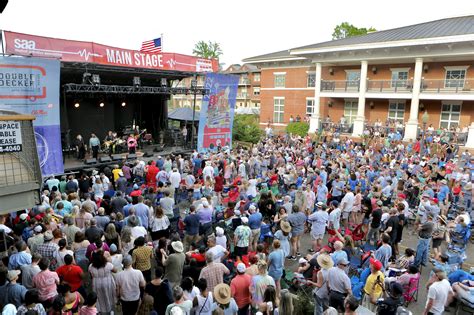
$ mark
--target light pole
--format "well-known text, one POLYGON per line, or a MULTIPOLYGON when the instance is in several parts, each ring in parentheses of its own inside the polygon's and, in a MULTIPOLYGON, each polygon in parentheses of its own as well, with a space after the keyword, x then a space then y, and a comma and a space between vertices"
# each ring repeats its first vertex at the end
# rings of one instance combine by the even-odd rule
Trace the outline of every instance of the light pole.
POLYGON ((191 133, 191 148, 194 149, 194 139, 195 121, 195 116, 196 98, 197 78, 195 75, 194 77, 191 81, 191 90, 192 90, 194 95, 193 108, 192 122, 191 133))
POLYGON ((422 140, 420 148, 420 155, 424 153, 425 142, 426 134, 426 126, 429 120, 429 116, 426 110, 425 111, 422 116, 423 131, 422 136, 422 140))

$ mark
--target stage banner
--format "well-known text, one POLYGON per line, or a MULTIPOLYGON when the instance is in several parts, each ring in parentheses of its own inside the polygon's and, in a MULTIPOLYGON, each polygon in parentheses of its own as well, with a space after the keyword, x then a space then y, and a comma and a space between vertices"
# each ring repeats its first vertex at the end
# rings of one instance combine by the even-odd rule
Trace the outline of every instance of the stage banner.
POLYGON ((0 109, 8 110, 23 114, 28 114, 33 115, 37 118, 33 122, 40 164, 43 176, 55 174, 60 174, 64 172, 61 143, 59 99, 60 79, 60 64, 59 60, 16 57, 4 57, 0 56, 0 109))
POLYGON ((141 68, 160 70, 168 70, 198 72, 217 72, 219 67, 217 59, 208 59, 173 53, 150 53, 108 46, 90 42, 68 40, 44 37, 26 34, 4 31, 5 54, 59 59, 64 62, 74 62, 95 63, 104 65, 141 68))
POLYGON ((206 75, 204 88, 211 90, 209 94, 203 97, 200 113, 198 136, 198 152, 213 151, 220 147, 232 147, 232 133, 233 121, 239 77, 232 75, 216 74, 210 73, 206 75))

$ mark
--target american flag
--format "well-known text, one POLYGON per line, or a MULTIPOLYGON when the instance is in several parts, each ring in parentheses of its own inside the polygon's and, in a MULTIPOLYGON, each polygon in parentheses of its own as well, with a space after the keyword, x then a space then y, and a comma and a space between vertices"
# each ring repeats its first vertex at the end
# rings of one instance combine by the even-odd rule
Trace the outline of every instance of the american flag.
POLYGON ((157 53, 162 51, 162 38, 160 37, 152 40, 146 41, 145 40, 142 44, 140 51, 144 52, 157 53))

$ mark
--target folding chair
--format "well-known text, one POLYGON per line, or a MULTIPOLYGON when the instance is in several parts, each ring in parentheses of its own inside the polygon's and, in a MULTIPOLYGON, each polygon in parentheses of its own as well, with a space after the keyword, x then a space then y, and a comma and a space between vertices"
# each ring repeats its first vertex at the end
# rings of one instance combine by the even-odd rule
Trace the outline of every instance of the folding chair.
POLYGON ((405 301, 405 305, 408 306, 413 301, 417 302, 418 296, 419 285, 420 277, 420 273, 418 273, 416 277, 410 279, 409 283, 408 284, 404 289, 404 291, 403 296, 405 301))

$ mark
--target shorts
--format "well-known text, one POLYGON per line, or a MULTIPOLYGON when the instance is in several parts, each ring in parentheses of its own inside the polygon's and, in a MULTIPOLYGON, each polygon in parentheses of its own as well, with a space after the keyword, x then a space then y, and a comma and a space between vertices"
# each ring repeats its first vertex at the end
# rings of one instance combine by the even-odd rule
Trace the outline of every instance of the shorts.
POLYGON ((350 214, 350 212, 343 212, 342 215, 342 219, 348 219, 350 214))
POLYGON ((234 256, 238 256, 241 257, 247 255, 248 251, 248 247, 243 247, 235 246, 234 249, 234 256))
POLYGON ((365 224, 369 224, 370 220, 369 218, 365 218, 365 216, 362 223, 365 224))
POLYGON ((252 245, 255 241, 258 242, 260 237, 261 230, 259 229, 252 229, 251 236, 250 244, 252 245))
POLYGON ((312 232, 310 233, 313 240, 322 240, 324 237, 324 233, 322 234, 316 234, 312 232))

